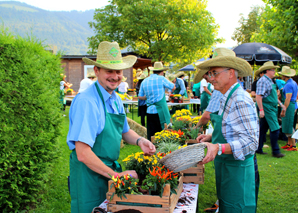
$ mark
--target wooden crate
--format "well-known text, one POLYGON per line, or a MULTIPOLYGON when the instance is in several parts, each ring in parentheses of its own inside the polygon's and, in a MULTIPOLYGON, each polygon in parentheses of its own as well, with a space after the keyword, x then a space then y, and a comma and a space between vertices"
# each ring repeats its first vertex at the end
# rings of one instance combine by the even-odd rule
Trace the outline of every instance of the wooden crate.
POLYGON ((133 97, 132 101, 138 101, 138 97, 133 97))
POLYGON ((111 201, 110 199, 112 195, 115 190, 115 188, 110 189, 110 187, 113 182, 111 179, 109 182, 109 190, 107 193, 107 200, 110 200, 108 206, 108 212, 114 212, 122 210, 132 209, 141 211, 143 213, 150 213, 154 212, 163 213, 172 213, 176 206, 178 200, 183 189, 183 176, 181 176, 179 180, 179 184, 176 190, 177 194, 170 194, 170 186, 171 185, 167 184, 164 189, 163 195, 162 197, 155 195, 138 195, 126 194, 127 199, 123 198, 122 201, 116 194, 111 201), (151 205, 160 205, 160 207, 154 207, 151 205), (133 205, 129 205, 129 203, 133 203, 133 205))
POLYGON ((200 165, 198 163, 196 167, 192 167, 185 170, 181 171, 181 173, 183 176, 183 182, 186 183, 204 184, 204 165, 200 165))

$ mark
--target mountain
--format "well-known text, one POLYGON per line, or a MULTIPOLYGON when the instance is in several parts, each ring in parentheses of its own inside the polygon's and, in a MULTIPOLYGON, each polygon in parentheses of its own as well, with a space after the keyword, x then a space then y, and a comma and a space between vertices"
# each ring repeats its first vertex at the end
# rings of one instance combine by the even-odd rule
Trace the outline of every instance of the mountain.
POLYGON ((88 43, 87 38, 93 35, 93 31, 87 23, 93 20, 94 10, 88 10, 83 12, 79 11, 47 11, 24 3, 13 1, 0 1, 0 26, 2 25, 15 35, 25 36, 32 35, 40 40, 45 44, 55 51, 59 50, 63 51, 63 54, 71 55, 82 54, 86 54, 88 47, 88 43))

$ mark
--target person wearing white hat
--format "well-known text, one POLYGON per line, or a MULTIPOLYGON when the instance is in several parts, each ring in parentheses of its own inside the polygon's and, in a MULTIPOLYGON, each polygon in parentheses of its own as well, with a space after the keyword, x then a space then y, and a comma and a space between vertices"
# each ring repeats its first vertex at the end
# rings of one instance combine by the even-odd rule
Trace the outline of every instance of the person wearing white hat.
POLYGON ((93 82, 94 84, 94 81, 92 80, 96 79, 96 77, 94 73, 95 72, 92 72, 87 74, 87 78, 83 79, 80 83, 80 87, 78 93, 82 92, 88 88, 93 82))
POLYGON ((210 80, 214 86, 214 89, 220 91, 223 95, 219 101, 220 103, 219 111, 210 114, 211 121, 214 126, 214 130, 212 135, 200 135, 197 139, 198 142, 204 142, 207 146, 207 154, 200 164, 204 164, 214 160, 216 181, 217 196, 219 200, 219 211, 225 213, 252 212, 256 211, 257 185, 255 177, 254 155, 258 145, 259 128, 256 107, 248 93, 242 89, 237 80, 238 76, 244 77, 251 75, 252 69, 248 62, 243 59, 236 57, 236 55, 232 50, 225 48, 218 48, 214 50, 213 58, 198 65, 201 75, 208 73, 210 80))
MULTIPOLYGON (((127 78, 123 76, 122 78, 122 82, 119 84, 118 89, 117 87, 119 93, 121 94, 125 94, 128 90, 129 86, 127 82, 126 83, 127 78)), ((128 104, 124 104, 125 109, 126 113, 130 113, 128 108, 128 104)))
POLYGON ((122 58, 121 52, 117 42, 111 42, 103 41, 98 46, 97 57, 96 61, 85 58, 82 60, 87 64, 94 65, 94 71, 97 78, 96 82, 87 88, 84 92, 80 93, 74 98, 70 108, 69 115, 70 124, 67 139, 67 143, 71 151, 70 160, 70 179, 71 212, 91 212, 93 208, 100 205, 106 198, 106 194, 108 190, 108 181, 111 176, 121 176, 129 174, 135 178, 139 178, 135 170, 122 171, 120 164, 117 161, 119 157, 121 140, 123 139, 130 144, 139 146, 145 154, 152 155, 156 150, 153 144, 130 129, 128 123, 121 98, 114 91, 122 80, 124 70, 132 67, 138 58, 134 56, 127 56, 122 58))
MULTIPOLYGON (((263 77, 260 78, 257 83, 256 98, 257 104, 259 109, 260 125, 260 130, 259 145, 258 149, 255 153, 262 154, 268 154, 265 152, 263 152, 263 146, 266 141, 266 135, 269 128, 270 130, 270 137, 272 152, 272 156, 278 158, 286 156, 281 153, 278 143, 279 129, 280 129, 277 116, 278 110, 278 101, 279 103, 276 86, 272 80, 275 75, 275 69, 280 67, 274 65, 272 61, 264 62, 264 65, 259 68, 259 72, 265 71, 266 72, 263 77)), ((280 104, 285 111, 284 105, 280 103, 280 104)))
POLYGON ((150 67, 150 70, 153 70, 153 74, 152 74, 142 82, 138 96, 139 100, 146 100, 147 108, 147 137, 150 141, 152 135, 153 137, 156 132, 161 132, 164 128, 164 123, 169 124, 171 116, 170 115, 165 96, 165 89, 175 90, 175 85, 164 77, 164 71, 169 68, 163 66, 162 62, 155 62, 154 67, 150 67))
POLYGON ((287 136, 288 140, 287 145, 280 147, 288 151, 297 151, 296 143, 294 138, 292 138, 292 136, 295 131, 294 127, 293 129, 294 124, 294 120, 296 107, 297 103, 296 101, 297 95, 297 84, 291 77, 295 76, 296 75, 296 71, 287 66, 283 66, 281 72, 277 73, 282 76, 282 81, 283 79, 286 83, 282 91, 281 98, 287 111, 281 111, 282 123, 282 132, 287 136))

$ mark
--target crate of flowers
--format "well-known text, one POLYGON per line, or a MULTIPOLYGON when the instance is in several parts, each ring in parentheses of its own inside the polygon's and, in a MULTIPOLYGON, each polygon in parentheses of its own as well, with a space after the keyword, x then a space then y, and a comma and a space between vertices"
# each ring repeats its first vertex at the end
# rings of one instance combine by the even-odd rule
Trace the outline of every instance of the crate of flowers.
POLYGON ((113 176, 109 183, 109 190, 107 193, 107 199, 109 200, 108 211, 113 212, 131 209, 138 210, 144 213, 155 212, 153 211, 164 212, 173 212, 183 188, 183 177, 161 165, 158 161, 166 154, 159 154, 151 156, 146 156, 141 152, 127 156, 127 158, 123 160, 125 165, 126 169, 134 169, 138 173, 139 179, 135 179, 128 175, 115 177, 113 176))
POLYGON ((128 89, 127 94, 133 97, 137 96, 136 95, 136 89, 128 89))

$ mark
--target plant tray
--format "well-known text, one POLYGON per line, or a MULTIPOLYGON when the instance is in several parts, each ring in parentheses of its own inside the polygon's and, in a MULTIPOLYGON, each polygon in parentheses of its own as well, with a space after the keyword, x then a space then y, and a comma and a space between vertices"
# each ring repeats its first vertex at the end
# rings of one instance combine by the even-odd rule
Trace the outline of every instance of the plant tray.
POLYGON ((170 186, 171 185, 167 184, 164 189, 163 196, 161 197, 157 195, 138 195, 126 194, 127 199, 121 199, 115 194, 112 200, 110 199, 114 191, 115 193, 115 188, 110 189, 110 187, 113 182, 111 179, 109 182, 109 190, 106 195, 107 195, 107 200, 109 200, 108 209, 109 212, 116 212, 116 211, 132 209, 141 211, 143 213, 150 213, 154 212, 163 213, 172 213, 176 206, 178 200, 183 189, 183 175, 179 179, 178 187, 176 190, 177 194, 170 194, 170 186))
POLYGON ((138 101, 138 97, 133 97, 132 101, 138 101))
POLYGON ((196 167, 192 167, 187 169, 180 172, 182 174, 183 178, 183 182, 186 183, 204 184, 204 165, 200 165, 198 163, 196 167))

